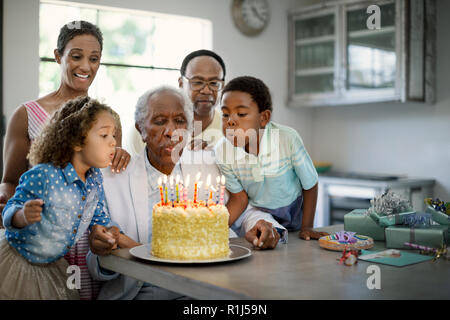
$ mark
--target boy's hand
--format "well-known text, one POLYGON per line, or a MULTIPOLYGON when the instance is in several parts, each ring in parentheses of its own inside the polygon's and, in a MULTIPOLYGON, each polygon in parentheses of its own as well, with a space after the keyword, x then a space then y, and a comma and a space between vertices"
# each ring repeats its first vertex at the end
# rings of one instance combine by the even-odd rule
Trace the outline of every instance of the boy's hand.
POLYGON ((325 232, 321 232, 313 231, 312 228, 302 228, 299 233, 299 238, 304 239, 302 240, 307 240, 309 241, 311 239, 318 240, 320 237, 329 235, 329 234, 325 232))
POLYGON ((33 200, 29 200, 25 202, 24 207, 16 212, 13 217, 12 221, 12 225, 17 228, 23 228, 34 223, 41 221, 42 217, 41 216, 42 211, 42 207, 44 203, 42 199, 37 199, 33 200))
POLYGON ((111 169, 113 173, 118 173, 125 170, 131 158, 130 154, 124 149, 120 147, 116 147, 115 152, 114 158, 111 165, 111 169))
POLYGON ((262 249, 274 249, 277 245, 280 238, 280 235, 270 222, 261 219, 255 224, 253 228, 248 231, 245 235, 246 240, 253 244, 256 247, 262 249))

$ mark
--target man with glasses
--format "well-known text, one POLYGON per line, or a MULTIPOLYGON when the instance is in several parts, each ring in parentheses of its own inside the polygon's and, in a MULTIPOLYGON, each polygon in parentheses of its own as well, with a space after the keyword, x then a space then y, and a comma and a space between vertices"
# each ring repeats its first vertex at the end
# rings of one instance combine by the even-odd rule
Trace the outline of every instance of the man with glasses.
MULTIPOLYGON (((194 134, 192 147, 195 149, 212 148, 223 136, 221 128, 222 115, 220 109, 216 108, 216 104, 220 98, 220 92, 224 85, 225 74, 226 72, 224 61, 219 55, 209 50, 202 49, 192 52, 185 57, 182 63, 180 70, 181 75, 178 80, 179 87, 182 88, 193 104, 194 114, 194 134)), ((134 129, 127 145, 127 150, 134 155, 140 154, 145 146, 138 132, 134 129)))
POLYGON ((224 85, 225 74, 226 72, 225 65, 221 57, 215 53, 209 50, 197 50, 187 55, 183 60, 180 71, 181 75, 178 81, 179 87, 183 89, 193 103, 194 115, 194 141, 203 141, 209 147, 213 147, 219 139, 223 136, 221 130, 221 111, 215 107, 220 97, 220 92, 224 85))

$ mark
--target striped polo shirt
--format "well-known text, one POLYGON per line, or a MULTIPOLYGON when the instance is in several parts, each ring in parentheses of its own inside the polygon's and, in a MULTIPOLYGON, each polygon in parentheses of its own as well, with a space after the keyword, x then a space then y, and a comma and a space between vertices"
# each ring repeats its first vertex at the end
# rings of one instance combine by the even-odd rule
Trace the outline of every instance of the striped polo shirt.
POLYGON ((218 143, 215 149, 217 163, 221 172, 226 177, 226 187, 230 192, 235 193, 245 190, 247 194, 251 205, 258 208, 266 208, 268 212, 275 213, 277 209, 291 207, 302 194, 302 189, 308 190, 315 186, 318 181, 317 172, 300 136, 294 129, 271 121, 266 126, 263 132, 258 156, 246 152, 243 148, 235 147, 225 137, 218 143))

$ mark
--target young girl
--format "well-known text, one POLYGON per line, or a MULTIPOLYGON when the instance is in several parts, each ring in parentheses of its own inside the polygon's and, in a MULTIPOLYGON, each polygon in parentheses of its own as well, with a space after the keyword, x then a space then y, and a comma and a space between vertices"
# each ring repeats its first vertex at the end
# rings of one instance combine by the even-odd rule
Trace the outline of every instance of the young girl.
MULTIPOLYGON (((226 178, 226 187, 231 194, 227 206, 230 214, 229 225, 238 233, 243 222, 250 213, 261 217, 270 221, 280 234, 282 242, 287 242, 287 234, 284 230, 299 231, 300 238, 307 240, 311 238, 316 239, 325 234, 312 231, 316 204, 318 175, 298 133, 293 129, 271 121, 272 103, 269 89, 262 81, 253 77, 244 76, 231 80, 222 91, 222 127, 225 138, 216 146, 216 160, 222 173, 226 178), (253 207, 242 215, 248 203, 253 207)), ((264 245, 263 240, 259 239, 255 244, 260 247, 264 245)))
MULTIPOLYGON (((117 114, 107 106, 87 97, 80 97, 69 101, 55 114, 48 125, 32 145, 28 157, 33 167, 22 175, 14 195, 8 202, 2 214, 6 230, 0 230, 0 299, 78 299, 79 295, 77 289, 69 289, 66 284, 68 263, 63 257, 88 229, 97 223, 108 228, 111 224, 109 216, 105 209, 102 176, 98 168, 104 168, 110 165, 114 157, 116 144, 115 133, 119 119, 117 114)), ((118 243, 119 236, 118 230, 114 230, 115 236, 111 236, 110 243, 118 243)))

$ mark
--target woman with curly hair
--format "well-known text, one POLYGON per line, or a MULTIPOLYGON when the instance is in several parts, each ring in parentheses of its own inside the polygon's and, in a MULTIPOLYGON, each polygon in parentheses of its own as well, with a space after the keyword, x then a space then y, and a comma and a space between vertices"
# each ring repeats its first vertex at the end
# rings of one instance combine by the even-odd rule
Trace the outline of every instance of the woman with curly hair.
POLYGON ((100 225, 111 246, 117 246, 124 237, 115 226, 111 226, 111 221, 105 209, 102 175, 98 168, 104 168, 110 165, 114 157, 116 144, 116 129, 119 119, 117 114, 107 106, 87 97, 79 97, 66 103, 53 117, 42 133, 33 143, 28 157, 33 167, 22 175, 14 195, 7 203, 3 213, 3 219, 6 230, 0 230, 0 299, 79 299, 78 291, 67 287, 67 268, 69 264, 63 257, 88 229, 96 225, 100 225))
MULTIPOLYGON (((99 68, 103 45, 103 35, 98 27, 86 21, 74 21, 63 26, 60 31, 57 42, 57 47, 54 51, 55 59, 61 69, 61 78, 60 87, 55 91, 36 100, 29 101, 18 107, 9 121, 5 138, 3 175, 0 187, 0 211, 2 211, 7 201, 13 195, 21 175, 30 168, 30 164, 27 160, 27 155, 33 140, 37 138, 53 114, 66 102, 71 99, 82 96, 87 96, 89 88, 94 79, 99 68)), ((85 256, 89 250, 87 232, 74 247, 65 256, 70 265, 79 265, 82 274, 80 295, 81 299, 88 300, 95 299, 101 283, 93 281, 90 277, 87 269, 85 256)), ((111 167, 112 171, 116 173, 126 168, 130 159, 128 152, 121 148, 121 128, 118 124, 116 137, 117 143, 111 167)), ((0 228, 2 228, 2 222, 0 217, 0 228)), ((57 147, 58 151, 62 150, 57 147)))

